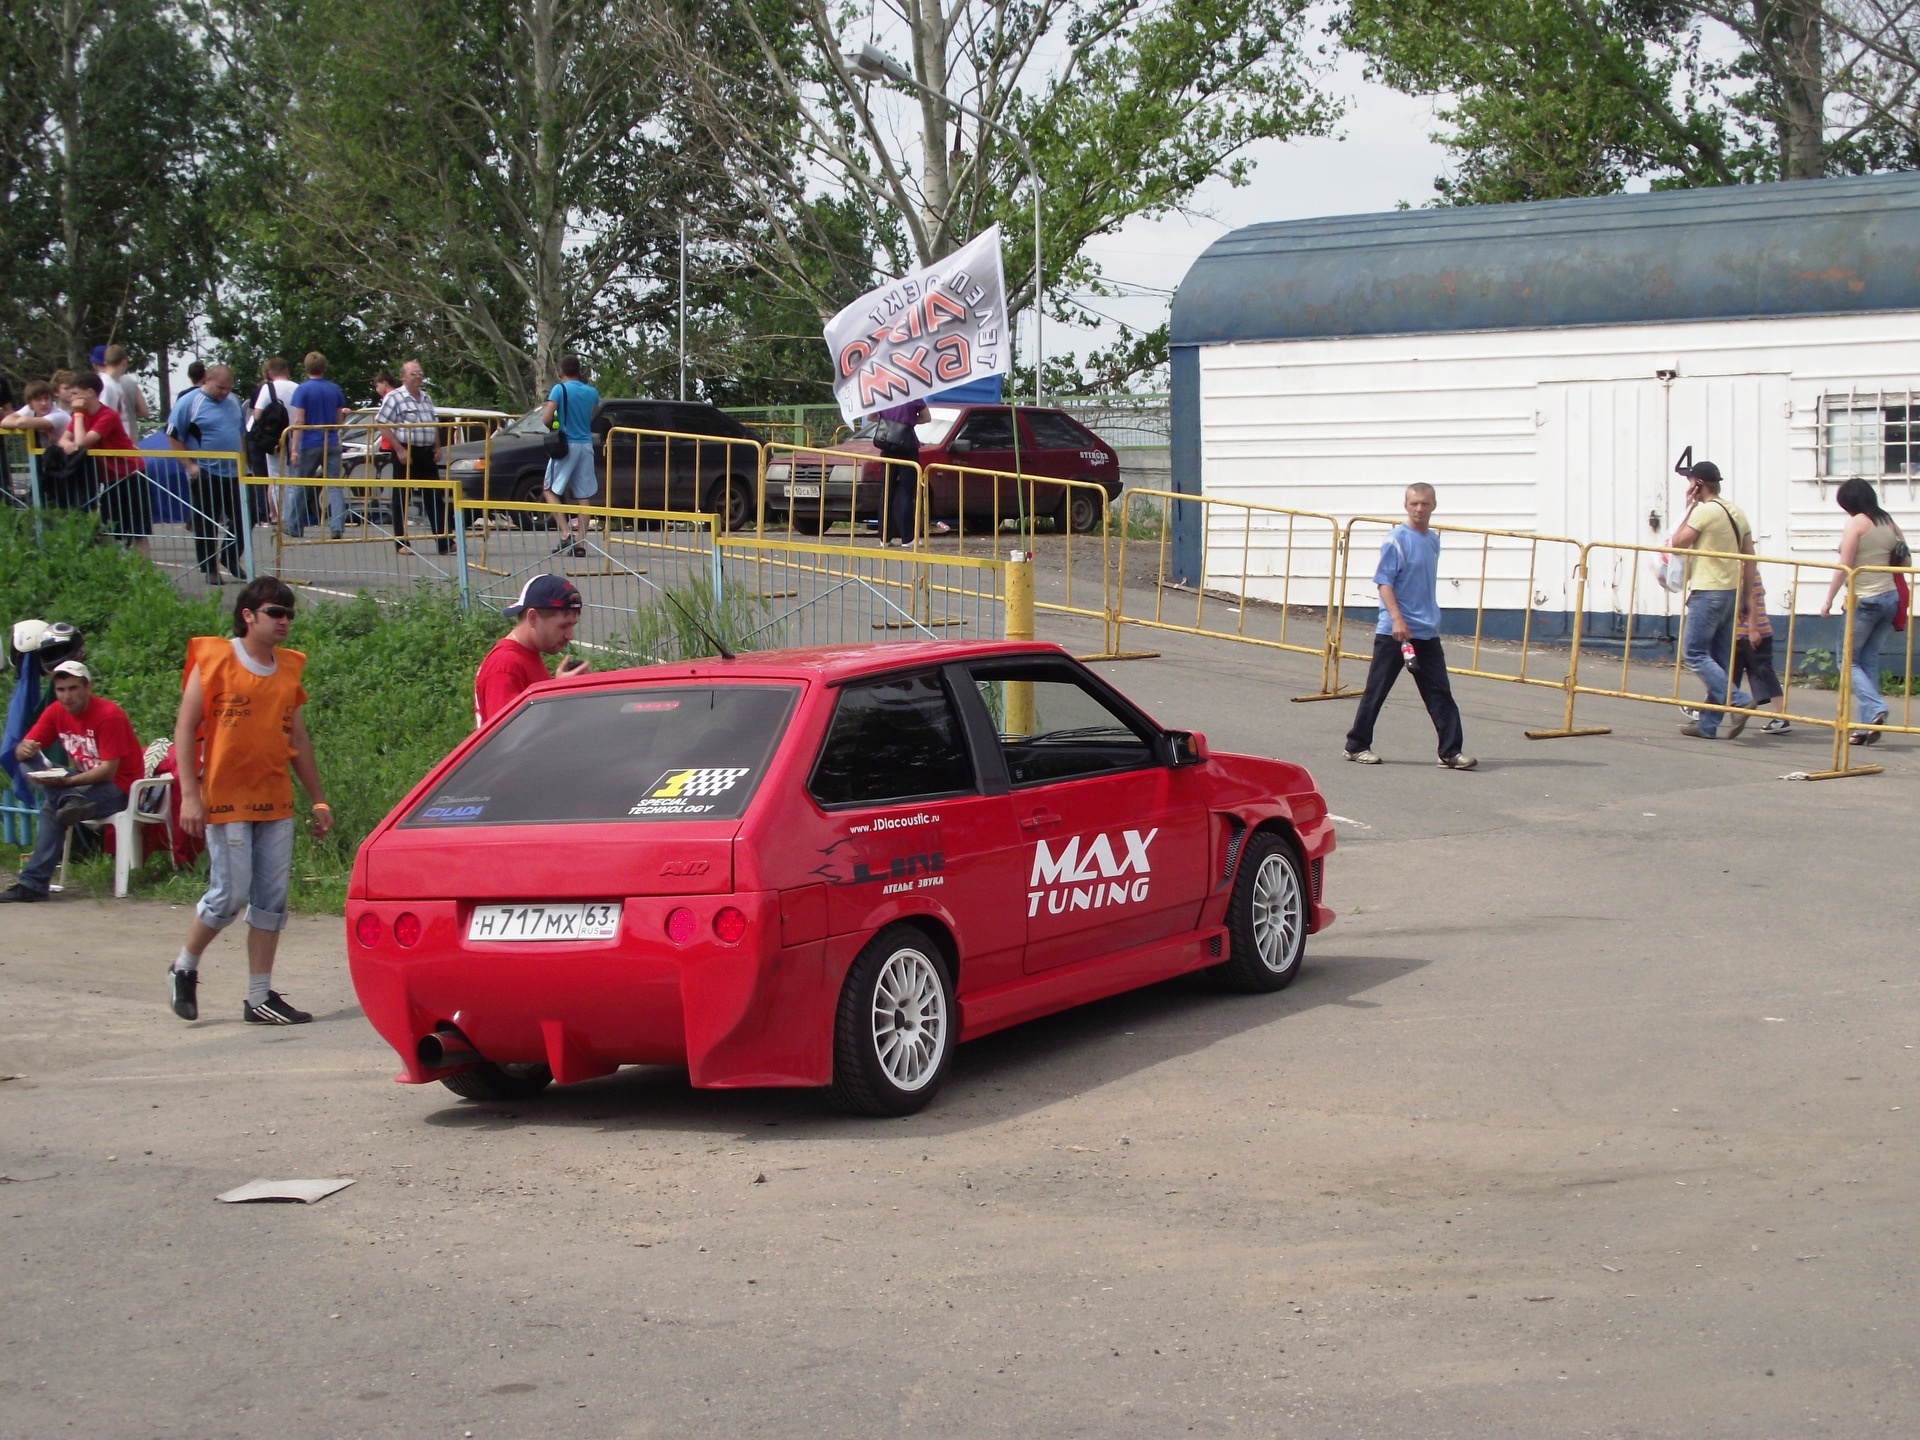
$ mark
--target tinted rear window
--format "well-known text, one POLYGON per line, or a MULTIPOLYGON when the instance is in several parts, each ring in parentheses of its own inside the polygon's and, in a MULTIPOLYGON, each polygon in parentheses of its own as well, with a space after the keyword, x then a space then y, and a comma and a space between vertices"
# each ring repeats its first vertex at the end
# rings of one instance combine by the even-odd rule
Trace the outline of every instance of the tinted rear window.
POLYGON ((1030 411, 1025 416, 1037 445, 1048 448, 1079 449, 1100 444, 1099 440, 1065 415, 1041 411, 1030 411))
POLYGON ((402 823, 406 827, 736 819, 745 812, 793 710, 799 690, 788 686, 727 685, 723 686, 643 687, 534 700, 444 778, 402 823))

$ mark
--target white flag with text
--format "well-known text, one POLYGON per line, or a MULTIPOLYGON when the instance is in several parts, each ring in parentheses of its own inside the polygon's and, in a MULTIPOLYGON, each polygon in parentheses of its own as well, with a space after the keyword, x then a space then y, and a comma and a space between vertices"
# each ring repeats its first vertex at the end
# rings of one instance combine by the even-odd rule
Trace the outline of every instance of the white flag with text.
POLYGON ((924 398, 977 379, 1010 372, 1012 340, 1007 321, 999 226, 995 226, 946 258, 878 288, 842 310, 826 325, 825 336, 835 367, 835 395, 849 423, 881 409, 924 398))

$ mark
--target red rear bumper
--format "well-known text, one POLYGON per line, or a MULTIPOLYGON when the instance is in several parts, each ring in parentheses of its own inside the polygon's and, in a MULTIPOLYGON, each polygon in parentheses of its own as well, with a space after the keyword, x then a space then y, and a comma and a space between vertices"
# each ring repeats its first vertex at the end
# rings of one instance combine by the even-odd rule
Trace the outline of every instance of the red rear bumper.
POLYGON ((831 1080, 830 1017, 839 982, 828 974, 824 943, 782 948, 778 897, 770 894, 628 898, 615 939, 570 943, 469 943, 465 938, 470 903, 451 901, 348 901, 348 951, 353 984, 369 1020, 401 1057, 407 1083, 424 1083, 447 1073, 422 1067, 414 1054, 420 1038, 450 1023, 488 1060, 499 1064, 546 1063, 562 1084, 587 1079, 629 1064, 685 1065, 699 1086, 818 1086, 831 1080), (735 944, 722 943, 713 932, 714 915, 728 905, 747 915, 746 935, 735 944), (694 912, 694 940, 679 946, 666 935, 667 916, 678 907, 694 912), (404 948, 394 939, 394 921, 405 911, 423 922, 419 943, 404 948), (380 934, 370 947, 357 937, 362 915, 377 918, 380 934))

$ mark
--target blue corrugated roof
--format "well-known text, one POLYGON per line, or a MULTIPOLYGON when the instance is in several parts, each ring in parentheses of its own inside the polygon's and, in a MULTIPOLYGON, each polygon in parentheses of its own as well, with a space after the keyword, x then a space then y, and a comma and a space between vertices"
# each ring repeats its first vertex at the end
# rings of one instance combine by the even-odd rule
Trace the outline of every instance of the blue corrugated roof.
POLYGON ((1223 236, 1194 263, 1171 304, 1171 337, 1175 346, 1285 339, 1449 332, 1920 309, 1920 174, 1908 173, 1516 204, 1419 210, 1253 225, 1223 236))

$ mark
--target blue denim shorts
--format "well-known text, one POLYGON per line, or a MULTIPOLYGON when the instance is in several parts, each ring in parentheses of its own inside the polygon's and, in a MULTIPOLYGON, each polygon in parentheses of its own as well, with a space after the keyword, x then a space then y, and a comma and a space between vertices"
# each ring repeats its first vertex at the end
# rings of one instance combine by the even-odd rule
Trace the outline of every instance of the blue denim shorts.
POLYGON ((592 443, 572 442, 565 457, 558 459, 548 458, 544 487, 556 495, 579 500, 589 499, 597 494, 599 487, 593 464, 594 454, 592 443))
POLYGON ((272 822, 234 822, 207 826, 206 839, 210 864, 210 887, 196 906, 196 914, 211 930, 224 930, 245 909, 248 926, 265 931, 280 931, 285 925, 295 821, 290 817, 272 822))

